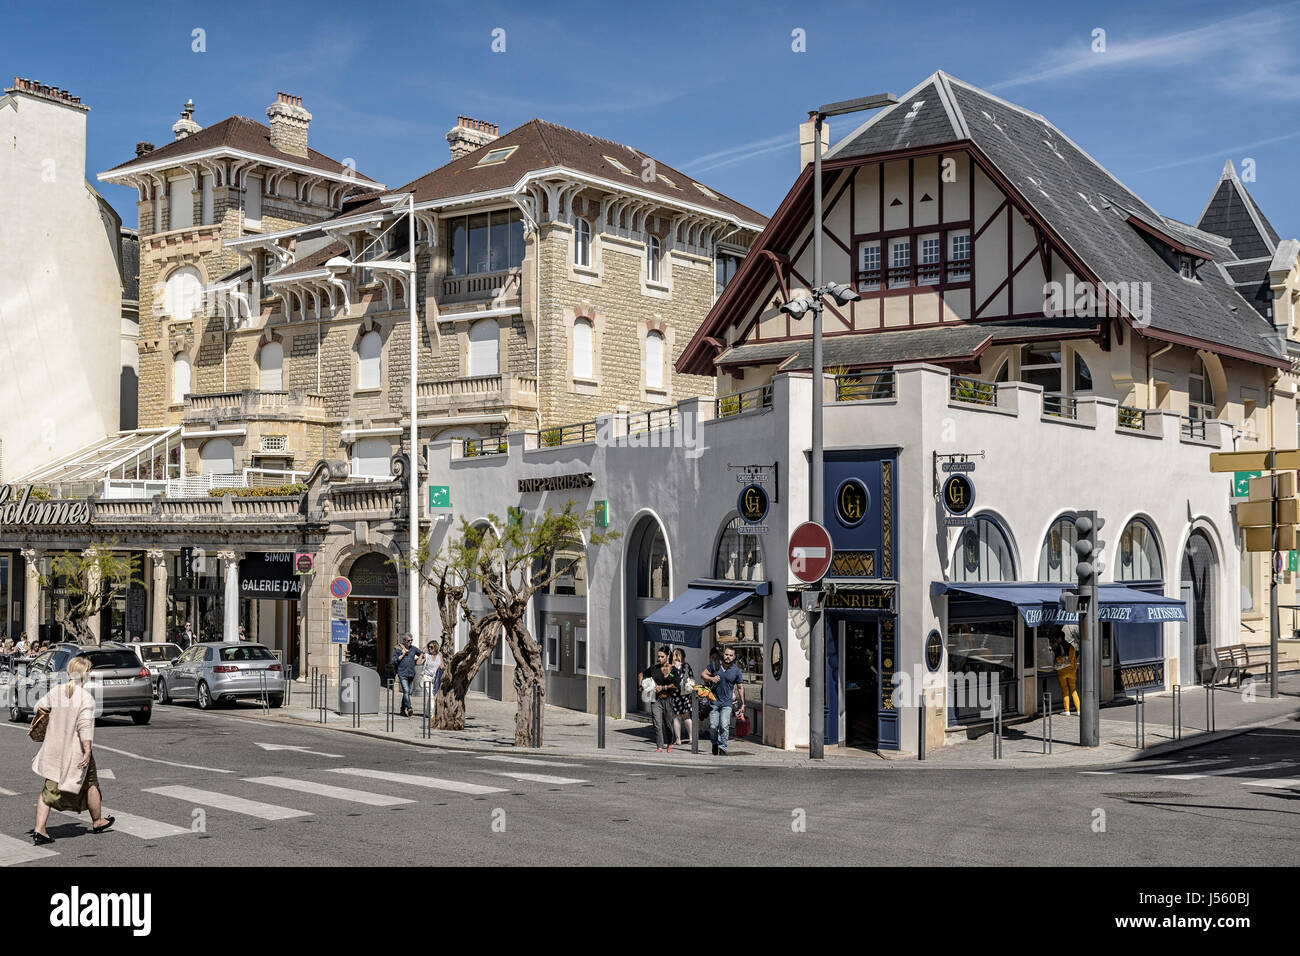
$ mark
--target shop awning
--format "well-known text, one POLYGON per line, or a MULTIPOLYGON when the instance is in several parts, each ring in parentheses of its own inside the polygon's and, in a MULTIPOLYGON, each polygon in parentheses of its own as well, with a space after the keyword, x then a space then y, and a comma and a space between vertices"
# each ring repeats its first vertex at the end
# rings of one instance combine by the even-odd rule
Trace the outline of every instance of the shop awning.
MULTIPOLYGON (((1077 623, 1078 615, 1066 612, 1060 605, 1060 594, 1068 585, 1057 583, 1031 582, 931 582, 931 595, 956 594, 1014 605, 1028 626, 1057 623, 1077 623)), ((1187 620, 1184 601, 1115 584, 1101 584, 1099 621, 1118 623, 1145 624, 1187 620)))
POLYGON ((703 631, 720 620, 732 615, 753 599, 770 594, 770 584, 766 582, 753 582, 700 580, 691 583, 687 589, 663 607, 655 611, 644 620, 644 638, 656 643, 666 643, 695 648, 702 647, 703 631))

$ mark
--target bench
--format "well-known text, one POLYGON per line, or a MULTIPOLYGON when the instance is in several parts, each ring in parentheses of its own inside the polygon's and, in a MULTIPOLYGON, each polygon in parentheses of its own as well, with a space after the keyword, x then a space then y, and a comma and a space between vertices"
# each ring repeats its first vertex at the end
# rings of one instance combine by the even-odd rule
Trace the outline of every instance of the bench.
MULTIPOLYGON (((1230 682, 1234 674, 1237 679, 1237 686, 1241 685, 1251 668, 1263 667, 1265 679, 1271 675, 1271 665, 1269 660, 1252 659, 1251 651, 1244 643, 1214 648, 1215 663, 1209 683, 1212 685, 1217 684, 1221 677, 1226 676, 1230 682)), ((1257 652, 1262 649, 1256 648, 1257 652)))

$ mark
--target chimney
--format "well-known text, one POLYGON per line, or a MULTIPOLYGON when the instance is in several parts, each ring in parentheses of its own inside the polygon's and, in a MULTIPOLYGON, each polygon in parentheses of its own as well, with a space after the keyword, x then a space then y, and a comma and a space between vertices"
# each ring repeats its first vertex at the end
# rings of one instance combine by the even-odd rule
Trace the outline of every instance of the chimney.
POLYGON ((497 139, 499 135, 499 127, 495 124, 463 116, 458 116, 457 125, 447 132, 446 137, 449 144, 451 157, 453 161, 462 157, 497 139))
POLYGON ((271 146, 279 151, 303 158, 308 156, 308 131, 312 115, 302 107, 302 97, 278 91, 276 101, 266 109, 269 120, 271 146))
POLYGON ((176 142, 193 134, 201 131, 202 127, 193 120, 195 107, 191 98, 186 103, 181 112, 181 117, 172 127, 176 142))
MULTIPOLYGON (((800 173, 806 167, 814 162, 815 119, 811 118, 798 126, 798 135, 800 150, 800 173)), ((822 153, 824 159, 829 143, 829 125, 823 120, 822 129, 822 153)))
POLYGON ((136 144, 136 156, 138 157, 143 156, 154 151, 155 147, 153 143, 141 141, 136 144))
POLYGON ((44 99, 64 104, 87 112, 90 108, 81 102, 80 97, 73 97, 68 91, 42 84, 32 80, 15 76, 11 87, 4 89, 5 93, 23 92, 44 99))

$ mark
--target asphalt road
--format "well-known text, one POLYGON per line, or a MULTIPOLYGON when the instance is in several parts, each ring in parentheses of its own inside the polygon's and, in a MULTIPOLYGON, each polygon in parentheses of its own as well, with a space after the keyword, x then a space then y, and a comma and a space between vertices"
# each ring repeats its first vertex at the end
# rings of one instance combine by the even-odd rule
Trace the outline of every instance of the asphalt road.
POLYGON ((859 769, 842 760, 824 768, 765 767, 698 756, 647 752, 643 759, 542 758, 436 751, 307 727, 260 723, 240 718, 236 707, 203 713, 186 704, 161 708, 146 728, 112 717, 96 729, 96 759, 108 806, 120 818, 114 833, 90 835, 88 817, 51 816, 52 847, 33 848, 29 835, 39 781, 29 770, 35 747, 21 725, 0 724, 0 866, 257 865, 685 864, 718 860, 719 841, 734 846, 734 861, 753 864, 1039 865, 1293 865, 1300 850, 1300 725, 1287 724, 1151 761, 1088 772, 1061 769, 943 770, 898 763, 859 769))

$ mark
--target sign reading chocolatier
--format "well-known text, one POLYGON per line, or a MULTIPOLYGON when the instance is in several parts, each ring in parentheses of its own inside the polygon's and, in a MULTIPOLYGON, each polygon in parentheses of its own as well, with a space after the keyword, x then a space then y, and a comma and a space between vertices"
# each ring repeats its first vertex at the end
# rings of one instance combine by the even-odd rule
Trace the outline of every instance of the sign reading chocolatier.
POLYGON ((48 499, 32 498, 33 486, 28 486, 19 494, 15 493, 14 486, 0 486, 0 524, 32 527, 81 525, 89 523, 93 514, 93 504, 88 500, 48 499))
POLYGON ((518 479, 518 489, 521 494, 526 493, 571 490, 590 488, 594 486, 594 476, 590 473, 552 476, 538 478, 524 478, 518 479))

